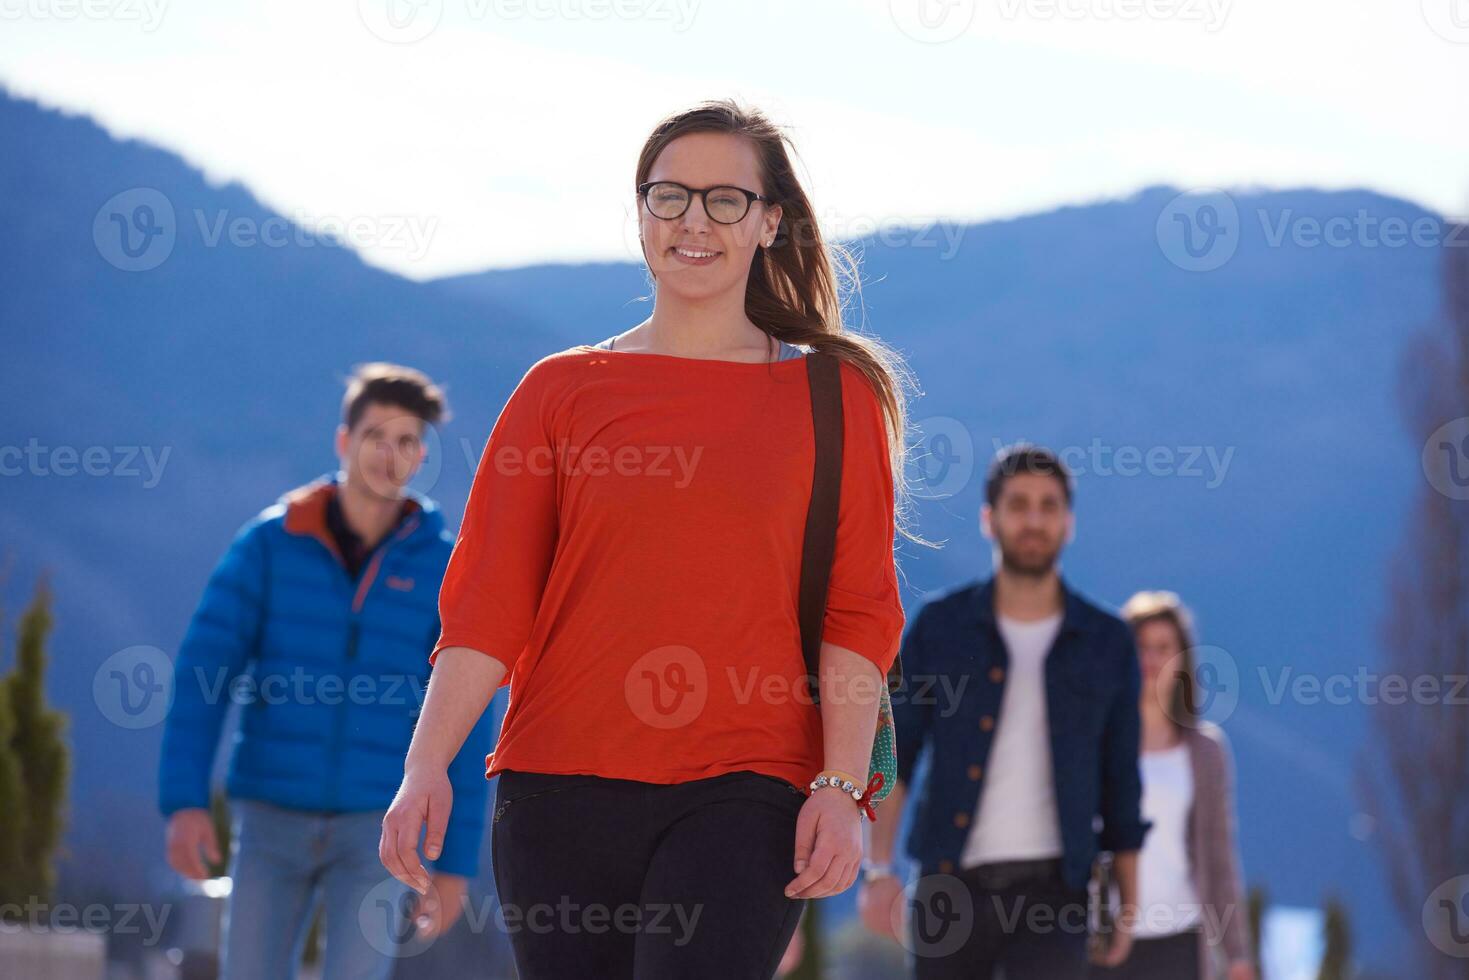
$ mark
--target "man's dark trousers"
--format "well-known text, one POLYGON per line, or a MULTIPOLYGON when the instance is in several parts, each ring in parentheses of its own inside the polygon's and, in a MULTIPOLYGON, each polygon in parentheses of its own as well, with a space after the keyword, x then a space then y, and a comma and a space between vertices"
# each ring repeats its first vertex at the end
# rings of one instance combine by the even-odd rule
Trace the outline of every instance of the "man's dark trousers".
POLYGON ((910 960, 916 980, 990 980, 997 977, 1013 980, 1081 980, 1087 976, 1087 891, 1065 883, 1058 860, 1000 862, 962 869, 952 874, 935 873, 921 876, 909 901, 910 925, 910 960))

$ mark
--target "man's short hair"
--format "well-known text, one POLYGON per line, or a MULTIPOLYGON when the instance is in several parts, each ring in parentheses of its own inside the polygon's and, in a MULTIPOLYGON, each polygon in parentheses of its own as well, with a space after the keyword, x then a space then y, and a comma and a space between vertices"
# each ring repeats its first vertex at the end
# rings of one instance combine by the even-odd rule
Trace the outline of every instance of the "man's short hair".
POLYGON ((356 365, 348 379, 342 405, 342 421, 350 431, 360 419, 370 404, 383 404, 399 407, 432 426, 451 418, 445 393, 426 374, 413 368, 387 362, 371 362, 356 365))
POLYGON ((1006 480, 1020 473, 1031 473, 1052 476, 1060 483, 1068 508, 1072 506, 1074 491, 1074 479, 1068 467, 1051 450, 1025 442, 1018 442, 1000 449, 989 466, 986 478, 985 495, 986 502, 992 507, 996 506, 1006 480))

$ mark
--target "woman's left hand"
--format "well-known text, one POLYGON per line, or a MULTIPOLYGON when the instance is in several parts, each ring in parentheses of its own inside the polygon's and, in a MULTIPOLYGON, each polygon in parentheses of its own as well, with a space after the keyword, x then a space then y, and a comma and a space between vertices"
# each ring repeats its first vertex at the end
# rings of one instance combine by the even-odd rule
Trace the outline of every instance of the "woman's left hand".
POLYGON ((785 893, 788 898, 819 898, 834 895, 846 890, 855 882, 863 858, 862 829, 863 812, 851 797, 831 788, 813 790, 800 811, 797 822, 794 862, 796 877, 786 886, 785 893))

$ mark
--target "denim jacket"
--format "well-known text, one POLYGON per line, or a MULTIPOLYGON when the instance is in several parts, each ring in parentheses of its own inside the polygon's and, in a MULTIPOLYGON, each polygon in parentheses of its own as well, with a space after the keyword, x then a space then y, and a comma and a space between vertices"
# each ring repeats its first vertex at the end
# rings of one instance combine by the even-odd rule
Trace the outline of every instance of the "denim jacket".
MULTIPOLYGON (((988 755, 998 727, 1008 659, 994 614, 993 578, 954 588, 923 604, 901 642, 904 684, 893 696, 898 775, 913 799, 913 820, 907 838, 907 851, 923 874, 955 872, 982 792, 988 755), (915 784, 913 774, 921 754, 927 763, 915 784)), ((1045 661, 1045 686, 1064 877, 1072 887, 1085 887, 1098 851, 1138 851, 1150 824, 1140 814, 1139 715, 1140 670, 1130 627, 1072 590, 1063 577, 1064 611, 1061 626, 1045 661)))

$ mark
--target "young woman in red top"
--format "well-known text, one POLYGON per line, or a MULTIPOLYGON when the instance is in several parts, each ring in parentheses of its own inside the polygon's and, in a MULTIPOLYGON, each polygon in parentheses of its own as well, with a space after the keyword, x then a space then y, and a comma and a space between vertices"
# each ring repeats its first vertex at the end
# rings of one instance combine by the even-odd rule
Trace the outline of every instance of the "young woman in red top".
POLYGON ((501 683, 510 685, 509 709, 486 776, 499 776, 491 845, 504 921, 522 980, 568 977, 771 977, 807 899, 837 894, 854 883, 862 855, 862 810, 838 787, 808 788, 818 774, 835 772, 865 785, 882 679, 897 653, 903 622, 893 551, 901 478, 905 372, 896 354, 875 339, 843 331, 834 262, 791 165, 785 136, 758 111, 712 101, 664 119, 643 146, 635 179, 643 253, 657 291, 651 318, 597 346, 580 345, 542 358, 520 380, 488 437, 440 595, 442 632, 431 656, 435 668, 396 799, 384 822, 381 855, 387 869, 422 892, 427 879, 417 851, 422 831, 429 860, 437 856, 452 800, 445 768, 501 683), (820 652, 820 707, 805 688, 796 600, 814 456, 810 393, 798 344, 839 357, 844 411, 844 454, 837 537, 820 652))

